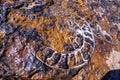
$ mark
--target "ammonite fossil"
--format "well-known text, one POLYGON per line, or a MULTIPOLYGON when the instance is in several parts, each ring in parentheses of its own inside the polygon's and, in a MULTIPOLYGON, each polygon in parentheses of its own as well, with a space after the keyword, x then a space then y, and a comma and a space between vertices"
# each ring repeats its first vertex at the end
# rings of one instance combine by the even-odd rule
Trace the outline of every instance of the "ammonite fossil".
POLYGON ((78 70, 80 69, 90 61, 88 60, 90 60, 95 48, 95 42, 94 38, 93 31, 90 25, 84 20, 85 22, 86 23, 81 26, 78 24, 72 21, 67 21, 68 25, 68 27, 69 27, 72 32, 73 30, 74 35, 74 39, 73 39, 71 44, 69 43, 64 44, 66 45, 65 52, 58 52, 49 47, 46 47, 44 50, 43 60, 38 58, 39 60, 51 68, 54 68, 52 69, 57 68, 64 69, 68 70, 68 74, 70 70, 74 69, 78 69, 78 70), (72 64, 74 65, 71 65, 72 59, 74 63, 72 64))

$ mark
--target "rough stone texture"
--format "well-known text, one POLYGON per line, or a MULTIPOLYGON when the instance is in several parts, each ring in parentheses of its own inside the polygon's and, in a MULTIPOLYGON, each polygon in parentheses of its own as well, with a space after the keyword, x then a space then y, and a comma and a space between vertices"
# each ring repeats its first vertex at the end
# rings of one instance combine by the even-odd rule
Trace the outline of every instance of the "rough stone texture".
POLYGON ((24 80, 22 79, 28 80, 32 79, 34 80, 38 79, 45 80, 102 80, 119 80, 120 68, 120 4, 120 0, 0 0, 0 79, 11 80, 17 79, 24 80), (79 68, 71 68, 77 65, 79 65, 85 62, 83 56, 88 62, 87 64, 79 68), (78 28, 84 26, 80 30, 84 31, 84 36, 80 32, 78 28), (77 57, 73 55, 70 56, 70 63, 69 60, 69 55, 72 53, 76 53, 77 57), (82 58, 79 49, 82 48, 82 52, 84 53, 82 58), (91 27, 85 27, 87 23, 91 27), (84 38, 85 35, 91 38, 84 38), (93 37, 94 34, 94 41, 91 41, 93 37), (84 43, 85 47, 82 47, 84 43))

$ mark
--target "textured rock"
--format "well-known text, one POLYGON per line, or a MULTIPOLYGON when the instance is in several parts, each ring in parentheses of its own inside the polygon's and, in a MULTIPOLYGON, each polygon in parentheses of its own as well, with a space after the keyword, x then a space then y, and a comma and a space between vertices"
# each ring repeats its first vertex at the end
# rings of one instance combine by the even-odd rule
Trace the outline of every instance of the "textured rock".
POLYGON ((17 79, 23 80, 24 79, 30 79, 37 80, 35 79, 50 80, 98 80, 103 79, 101 80, 108 79, 113 80, 119 79, 119 72, 114 69, 120 69, 120 18, 119 20, 120 9, 119 0, 95 0, 97 1, 91 0, 1 0, 0 3, 0 79, 6 79, 10 80, 17 79), (115 72, 116 76, 113 75, 115 72))

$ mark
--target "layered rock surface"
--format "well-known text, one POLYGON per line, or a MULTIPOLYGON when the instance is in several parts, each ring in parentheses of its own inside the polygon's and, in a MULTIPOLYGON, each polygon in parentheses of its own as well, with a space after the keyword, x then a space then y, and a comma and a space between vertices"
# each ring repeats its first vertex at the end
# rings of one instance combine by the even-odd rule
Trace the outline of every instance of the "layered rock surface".
MULTIPOLYGON (((120 0, 102 0, 98 1, 90 0, 1 0, 0 3, 0 78, 3 79, 13 80, 16 79, 30 79, 37 80, 35 79, 50 80, 101 80, 102 78, 108 71, 113 70, 120 69, 120 0), (84 63, 81 59, 81 57, 76 57, 80 60, 75 64, 73 57, 71 59, 69 65, 65 65, 69 62, 65 59, 70 53, 77 49, 78 46, 82 44, 82 38, 76 40, 76 34, 75 32, 79 26, 87 25, 85 23, 89 24, 91 30, 93 31, 94 39, 95 40, 93 44, 95 46, 93 54, 89 58, 88 54, 84 54, 86 59, 90 58, 88 63, 78 70, 67 71, 70 67, 84 63), (58 53, 52 60, 53 62, 46 60, 51 56, 50 53, 58 53), (65 58, 64 55, 62 60, 61 58, 61 63, 52 67, 52 65, 57 63, 60 58, 58 57, 66 53, 65 58), (74 39, 81 44, 77 45, 74 41, 74 39), (70 23, 74 26, 69 27, 70 23), (71 23, 68 22, 71 21, 71 23)), ((110 78, 108 75, 108 79, 119 79, 117 75, 116 78, 115 75, 111 73, 110 78)), ((90 52, 92 52, 91 45, 90 46, 90 52)), ((118 75, 120 73, 119 71, 115 74, 118 75)), ((91 36, 87 32, 86 35, 91 36)), ((87 45, 83 51, 86 50, 87 45)), ((89 43, 91 41, 87 40, 89 43)), ((83 29, 84 31, 84 26, 83 29)))

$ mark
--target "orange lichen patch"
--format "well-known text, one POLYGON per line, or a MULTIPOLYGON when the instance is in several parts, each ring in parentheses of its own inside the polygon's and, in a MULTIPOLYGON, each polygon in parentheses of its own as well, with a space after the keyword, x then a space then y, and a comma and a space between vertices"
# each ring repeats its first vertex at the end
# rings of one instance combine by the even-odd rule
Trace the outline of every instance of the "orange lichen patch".
POLYGON ((29 74, 25 73, 20 77, 19 76, 19 80, 20 78, 25 79, 27 79, 25 78, 29 76, 27 75, 29 74))
POLYGON ((112 49, 112 45, 109 43, 105 41, 104 40, 104 44, 102 45, 97 45, 96 51, 97 50, 99 51, 97 52, 103 53, 103 54, 107 52, 109 53, 112 49))
POLYGON ((80 12, 86 20, 90 20, 91 18, 94 19, 95 19, 95 15, 94 14, 85 4, 83 0, 78 0, 80 7, 80 12))
POLYGON ((40 51, 38 51, 36 55, 36 58, 39 60, 43 60, 43 53, 40 51))
POLYGON ((91 62, 92 63, 94 63, 94 67, 97 66, 95 67, 100 67, 104 69, 105 66, 105 70, 107 70, 109 69, 106 64, 105 61, 107 60, 104 58, 104 54, 103 56, 99 54, 101 53, 99 53, 95 51, 95 52, 92 57, 91 62), (106 68, 107 68, 108 69, 106 69, 106 68))
MULTIPOLYGON (((115 35, 117 35, 116 31, 111 31, 110 33, 110 28, 111 26, 109 22, 106 17, 105 15, 103 19, 103 20, 100 21, 99 24, 103 30, 105 30, 112 36, 112 40, 114 44, 114 47, 116 51, 120 51, 120 47, 119 42, 116 38, 117 36, 115 35), (114 34, 114 35, 113 36, 113 34, 114 34)), ((104 40, 105 42, 105 39, 104 40)), ((107 42, 107 44, 108 44, 108 43, 107 42)), ((105 48, 105 47, 104 46, 104 48, 105 48)), ((109 49, 108 48, 108 50, 109 50, 109 49)))
POLYGON ((4 38, 5 35, 1 33, 0 34, 0 38, 4 38))
POLYGON ((115 34, 113 35, 112 36, 112 40, 114 45, 113 46, 116 51, 120 51, 120 43, 118 39, 117 38, 117 32, 112 30, 111 33, 111 34, 115 34))
POLYGON ((68 66, 69 64, 69 68, 73 68, 71 67, 75 66, 75 62, 76 60, 76 64, 79 65, 81 64, 82 56, 81 58, 80 52, 76 52, 78 53, 74 56, 72 56, 68 59, 70 59, 68 66))
MULTIPOLYGON (((51 27, 48 27, 46 23, 52 23, 50 21, 46 22, 44 22, 44 24, 42 26, 42 31, 45 31, 40 33, 44 36, 45 36, 44 40, 45 38, 45 42, 46 44, 49 43, 48 45, 53 48, 57 51, 59 52, 63 52, 64 51, 63 47, 63 43, 66 43, 67 42, 69 37, 74 35, 71 35, 73 34, 69 33, 70 31, 65 25, 64 29, 61 29, 63 28, 58 25, 59 22, 56 22, 56 19, 52 19, 53 21, 53 25, 55 26, 51 27)), ((62 23, 61 24, 62 26, 62 23)))
MULTIPOLYGON (((54 4, 56 4, 49 7, 51 10, 51 15, 55 17, 49 18, 40 16, 34 19, 30 19, 25 17, 26 16, 19 11, 21 10, 11 10, 11 11, 8 16, 8 19, 7 19, 9 23, 13 23, 13 25, 20 25, 28 29, 35 28, 36 28, 40 35, 41 35, 45 45, 54 49, 59 52, 63 52, 64 50, 62 46, 63 46, 63 44, 68 42, 68 38, 72 36, 73 38, 73 34, 69 34, 69 30, 66 26, 65 21, 70 20, 72 20, 79 24, 83 24, 84 22, 78 17, 78 13, 89 22, 95 26, 96 23, 91 23, 92 21, 95 22, 96 18, 96 16, 86 4, 84 0, 73 0, 72 7, 73 8, 68 8, 68 6, 67 2, 71 0, 63 0, 63 1, 60 6, 59 0, 58 2, 57 0, 54 4), (59 22, 64 25, 65 24, 63 31, 58 24, 59 22), (54 26, 50 26, 52 25, 49 23, 53 23, 54 26)), ((106 63, 106 57, 108 57, 110 52, 112 49, 112 45, 103 38, 102 39, 103 35, 100 35, 102 36, 98 38, 101 38, 103 42, 103 44, 98 44, 98 42, 97 40, 95 41, 96 45, 95 51, 89 64, 80 71, 79 72, 76 76, 72 78, 74 80, 83 80, 79 77, 82 76, 83 76, 84 80, 100 80, 101 78, 109 69, 106 63), (86 71, 83 70, 86 69, 86 71)), ((104 16, 103 15, 102 20, 98 21, 98 24, 101 26, 102 30, 106 30, 109 34, 110 25, 108 21, 106 16, 104 16)), ((120 50, 120 47, 119 42, 116 38, 116 34, 112 36, 114 43, 115 50, 120 50)), ((38 73, 33 76, 33 79, 37 79, 38 78, 42 79, 41 75, 42 76, 45 76, 41 73, 38 73)), ((39 60, 43 58, 44 53, 39 51, 37 52, 37 56, 39 60)), ((69 67, 73 67, 74 65, 74 58, 71 58, 69 65, 69 67)), ((49 78, 50 77, 52 77, 53 72, 51 72, 52 74, 47 74, 44 79, 45 80, 49 78)), ((103 10, 98 8, 99 9, 94 9, 99 13, 104 13, 104 11, 103 10)), ((28 51, 24 49, 23 53, 20 52, 20 55, 21 53, 24 58, 24 56, 27 52, 28 51)), ((78 61, 80 61, 82 56, 78 55, 77 56, 78 61)), ((57 75, 59 78, 65 74, 62 72, 61 71, 61 75, 57 75)), ((30 43, 29 44, 33 46, 38 44, 30 43)), ((111 6, 111 8, 116 9, 116 7, 115 6, 111 6)), ((48 59, 48 64, 50 64, 50 62, 48 59)), ((8 1, 14 1, 12 0, 5 0, 8 1)), ((2 36, 4 35, 0 34, 1 37, 4 37, 2 36)), ((42 11, 45 12, 46 9, 42 11)), ((89 51, 92 52, 92 49, 89 51)), ((71 79, 66 79, 66 80, 70 80, 71 79)), ((117 13, 114 14, 118 15, 117 13)), ((33 6, 32 4, 31 7, 33 6)), ((90 4, 92 4, 91 2, 90 4)), ((58 78, 57 80, 59 80, 58 78)), ((31 50, 32 52, 32 49, 31 50)), ((78 63, 79 65, 79 62, 78 63)), ((55 67, 56 69, 56 66, 55 67)))
POLYGON ((116 51, 120 51, 120 44, 118 40, 114 40, 116 41, 115 46, 114 46, 116 51))
POLYGON ((90 77, 91 79, 90 80, 100 80, 103 75, 107 72, 109 71, 109 67, 107 65, 105 61, 107 60, 103 57, 105 56, 99 55, 100 53, 95 52, 93 56, 92 55, 91 63, 93 63, 93 65, 89 66, 88 70, 90 70, 87 72, 91 72, 85 77, 90 77), (93 74, 94 74, 94 75, 93 76, 93 74), (92 78, 93 78, 94 79, 92 79, 92 78))
POLYGON ((55 20, 54 18, 50 19, 45 17, 46 18, 42 17, 39 17, 35 19, 30 19, 26 18, 24 14, 20 13, 20 11, 12 11, 8 16, 8 22, 11 23, 13 23, 16 27, 16 25, 20 25, 28 29, 32 28, 36 28, 38 32, 42 35, 42 37, 45 41, 45 43, 51 47, 56 49, 57 50, 61 52, 62 50, 63 52, 63 46, 62 48, 63 43, 67 42, 68 41, 68 37, 72 35, 67 33, 69 32, 69 29, 66 28, 62 31, 60 31, 61 29, 55 25, 56 18, 55 20), (52 21, 54 23, 52 24, 56 26, 54 27, 50 28, 48 24, 52 21))
POLYGON ((32 76, 33 77, 29 80, 35 80, 42 79, 43 80, 44 74, 43 72, 40 72, 32 76))
POLYGON ((7 2, 11 2, 13 0, 0 0, 0 4, 3 3, 7 2))
POLYGON ((109 29, 108 28, 109 23, 106 17, 105 15, 103 18, 99 23, 99 24, 103 30, 109 29))
POLYGON ((82 58, 79 51, 78 54, 76 56, 77 64, 80 65, 81 63, 82 58))
POLYGON ((116 39, 117 35, 117 33, 116 32, 112 33, 114 34, 112 37, 113 42, 114 40, 114 47, 116 51, 120 51, 120 43, 118 39, 116 39))
POLYGON ((61 4, 62 8, 65 9, 67 5, 67 0, 64 0, 61 4))
POLYGON ((63 43, 67 42, 69 37, 70 37, 70 34, 66 33, 69 31, 67 29, 63 29, 65 30, 61 32, 58 28, 59 27, 54 27, 56 28, 52 31, 49 31, 47 32, 51 34, 48 35, 48 39, 51 43, 51 47, 55 47, 55 49, 61 52, 63 51, 63 46, 62 48, 63 44, 63 43))
POLYGON ((106 59, 104 58, 102 57, 104 56, 99 55, 100 53, 95 52, 92 57, 91 62, 87 65, 85 69, 87 70, 85 72, 81 72, 80 70, 79 74, 72 78, 72 80, 80 80, 80 76, 83 78, 81 79, 90 80, 100 80, 101 79, 103 75, 106 75, 104 74, 110 70, 106 63, 105 64, 106 59), (83 74, 82 76, 80 75, 83 74))
POLYGON ((99 44, 98 40, 96 40, 96 49, 95 50, 99 53, 100 53, 101 56, 108 56, 109 54, 112 50, 112 45, 106 41, 107 40, 101 39, 103 40, 103 44, 99 44))
POLYGON ((112 50, 112 46, 106 42, 106 43, 103 44, 105 45, 97 45, 96 51, 94 53, 91 60, 90 65, 89 67, 88 65, 88 72, 90 72, 86 75, 86 79, 87 78, 91 80, 100 80, 104 74, 110 70, 105 61, 106 61, 106 57, 108 57, 111 50, 112 50))
POLYGON ((50 59, 49 58, 46 62, 47 65, 51 65, 52 60, 50 59))
MULTIPOLYGON (((111 35, 113 43, 114 43, 114 47, 116 51, 120 51, 120 47, 119 42, 116 38, 117 36, 115 35, 117 35, 116 31, 111 31, 110 33, 110 27, 112 27, 109 22, 106 16, 105 15, 101 21, 100 20, 98 24, 101 26, 102 30, 105 30, 111 35), (114 35, 113 36, 113 34, 114 34, 114 35)), ((101 51, 103 48, 103 50, 107 48, 103 45, 101 48, 101 51)), ((111 49, 111 46, 108 48, 107 47, 108 50, 112 50, 111 49), (110 49, 109 49, 109 48, 110 48, 110 49)), ((113 6, 111 7, 115 8, 117 7, 113 6)), ((106 40, 104 38, 103 40, 106 42, 106 40)), ((109 45, 109 43, 106 43, 106 45, 109 45)), ((103 52, 102 51, 102 53, 103 53, 103 52)))
POLYGON ((73 67, 74 65, 74 57, 71 57, 70 60, 69 65, 68 63, 69 67, 73 67))
POLYGON ((112 49, 112 45, 105 41, 104 40, 104 44, 98 44, 97 40, 96 42, 96 48, 93 55, 92 56, 91 60, 88 65, 84 68, 86 71, 81 70, 78 74, 79 75, 77 75, 71 79, 74 80, 80 80, 81 78, 87 80, 100 80, 102 77, 104 75, 110 70, 107 64, 106 63, 107 58, 105 57, 109 57, 109 53, 110 53, 112 49))
POLYGON ((26 18, 24 14, 23 15, 20 11, 14 10, 10 12, 8 16, 8 22, 11 23, 13 23, 16 27, 16 25, 20 25, 27 28, 28 29, 33 28, 37 28, 37 30, 41 30, 40 25, 43 21, 43 18, 42 17, 35 19, 30 19, 26 18))

